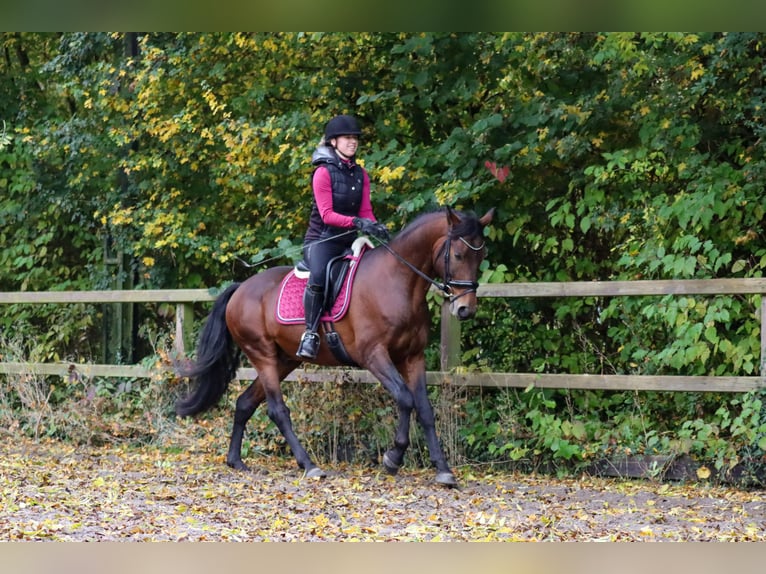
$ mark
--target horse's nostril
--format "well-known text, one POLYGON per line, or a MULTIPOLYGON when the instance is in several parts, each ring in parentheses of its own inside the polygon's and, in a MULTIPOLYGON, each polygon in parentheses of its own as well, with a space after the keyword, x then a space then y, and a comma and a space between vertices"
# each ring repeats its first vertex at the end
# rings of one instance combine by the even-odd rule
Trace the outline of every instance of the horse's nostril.
POLYGON ((470 318, 473 314, 473 313, 469 307, 465 306, 460 306, 462 307, 459 307, 457 315, 460 320, 470 318))

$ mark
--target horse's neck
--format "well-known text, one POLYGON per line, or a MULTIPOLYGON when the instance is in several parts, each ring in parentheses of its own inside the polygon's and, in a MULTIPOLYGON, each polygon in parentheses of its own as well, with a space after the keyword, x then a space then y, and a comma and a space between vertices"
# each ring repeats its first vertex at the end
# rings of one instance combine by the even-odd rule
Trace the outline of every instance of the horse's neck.
POLYGON ((423 225, 413 230, 405 237, 401 241, 392 243, 392 248, 398 252, 404 259, 424 273, 430 276, 434 274, 434 258, 440 239, 446 235, 446 226, 437 221, 430 221, 427 225, 423 225))

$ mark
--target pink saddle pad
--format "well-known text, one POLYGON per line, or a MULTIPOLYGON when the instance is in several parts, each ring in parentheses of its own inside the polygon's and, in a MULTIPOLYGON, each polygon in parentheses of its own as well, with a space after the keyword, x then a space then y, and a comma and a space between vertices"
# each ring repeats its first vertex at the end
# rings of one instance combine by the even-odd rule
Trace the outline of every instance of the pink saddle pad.
MULTIPOLYGON (((308 280, 308 276, 297 276, 294 268, 283 278, 280 288, 276 309, 276 320, 282 324, 300 324, 305 322, 305 313, 303 303, 303 296, 308 280)), ((338 321, 344 317, 347 311, 351 297, 353 281, 356 271, 358 262, 364 253, 364 248, 358 256, 348 256, 351 262, 344 278, 341 290, 331 309, 322 315, 321 321, 338 321)))

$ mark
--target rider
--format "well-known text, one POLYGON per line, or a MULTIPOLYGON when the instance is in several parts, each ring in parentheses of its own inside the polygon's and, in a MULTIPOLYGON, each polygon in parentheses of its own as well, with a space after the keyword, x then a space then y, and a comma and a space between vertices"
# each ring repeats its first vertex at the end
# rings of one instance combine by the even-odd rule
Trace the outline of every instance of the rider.
POLYGON ((310 273, 303 299, 305 309, 306 329, 302 337, 296 355, 303 359, 315 359, 319 346, 318 325, 323 309, 327 263, 350 247, 357 236, 357 230, 386 241, 390 236, 385 225, 378 223, 373 213, 370 198, 370 181, 366 170, 354 161, 361 133, 357 120, 350 115, 337 115, 326 124, 324 136, 312 157, 312 164, 316 166, 312 178, 313 200, 308 229, 305 235, 303 251, 310 273))

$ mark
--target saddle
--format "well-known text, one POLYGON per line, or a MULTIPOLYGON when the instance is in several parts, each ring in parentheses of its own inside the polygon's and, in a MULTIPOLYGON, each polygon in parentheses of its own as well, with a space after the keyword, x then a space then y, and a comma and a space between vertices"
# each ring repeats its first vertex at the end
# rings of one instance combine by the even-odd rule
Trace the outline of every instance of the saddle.
MULTIPOLYGON (((344 317, 348 309, 357 264, 366 249, 374 247, 366 237, 360 237, 355 240, 350 249, 329 261, 326 277, 324 309, 321 319, 322 323, 338 321, 344 317)), ((308 267, 304 261, 300 261, 284 278, 281 283, 276 308, 276 321, 282 324, 300 324, 305 322, 305 316, 303 304, 303 294, 309 278, 309 272, 308 267)))
MULTIPOLYGON (((326 342, 337 360, 343 364, 351 366, 358 366, 348 354, 339 335, 334 328, 334 322, 343 318, 347 312, 351 297, 353 281, 359 261, 367 248, 374 247, 366 237, 358 237, 349 250, 329 261, 326 277, 324 309, 320 322, 324 329, 326 342)), ((300 324, 305 322, 305 312, 303 302, 303 296, 309 277, 309 269, 305 262, 301 260, 284 278, 281 284, 275 312, 277 322, 284 324, 300 324)))

